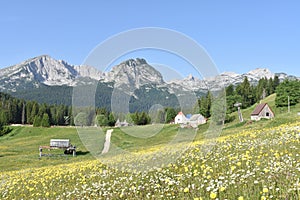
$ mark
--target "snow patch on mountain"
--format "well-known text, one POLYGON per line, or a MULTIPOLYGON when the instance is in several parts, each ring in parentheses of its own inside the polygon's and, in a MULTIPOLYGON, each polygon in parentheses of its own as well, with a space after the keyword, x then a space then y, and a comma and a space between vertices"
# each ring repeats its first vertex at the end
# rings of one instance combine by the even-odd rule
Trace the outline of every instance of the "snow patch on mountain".
POLYGON ((190 74, 186 78, 178 80, 173 80, 165 82, 160 72, 146 62, 146 60, 139 58, 127 60, 113 67, 111 71, 107 72, 102 72, 92 66, 72 65, 62 60, 56 60, 47 55, 43 55, 25 61, 19 64, 6 68, 0 70, 0 91, 16 91, 31 88, 35 88, 42 84, 53 86, 58 86, 65 85, 70 86, 94 84, 98 81, 106 83, 111 82, 115 83, 110 87, 118 88, 128 94, 133 94, 135 90, 144 85, 151 85, 151 87, 162 88, 166 89, 171 93, 181 94, 183 92, 196 91, 219 90, 231 84, 236 85, 243 82, 243 81, 246 76, 251 84, 257 84, 261 78, 273 78, 276 74, 281 81, 287 78, 292 79, 299 79, 299 78, 282 73, 273 74, 268 68, 258 68, 243 74, 239 74, 232 72, 225 72, 213 77, 202 79, 197 78, 190 74))
POLYGON ((19 64, 0 70, 0 82, 5 81, 3 82, 9 83, 13 86, 19 86, 18 79, 27 82, 33 82, 35 87, 38 83, 42 83, 49 86, 58 85, 58 86, 63 85, 74 86, 78 77, 89 77, 93 79, 100 80, 102 73, 95 68, 87 66, 77 66, 71 65, 66 62, 62 60, 56 60, 47 55, 43 55, 25 61, 19 64))
POLYGON ((203 80, 198 79, 190 75, 182 80, 171 81, 170 83, 173 84, 177 84, 183 86, 187 89, 194 90, 203 90, 207 89, 212 90, 217 90, 226 87, 231 84, 236 85, 243 82, 244 78, 247 77, 249 81, 253 84, 257 84, 259 80, 264 77, 268 79, 272 77, 273 78, 275 74, 272 73, 269 69, 263 68, 257 68, 257 69, 249 71, 248 73, 243 74, 239 74, 232 72, 225 72, 218 75, 214 77, 210 77, 206 78, 203 80))

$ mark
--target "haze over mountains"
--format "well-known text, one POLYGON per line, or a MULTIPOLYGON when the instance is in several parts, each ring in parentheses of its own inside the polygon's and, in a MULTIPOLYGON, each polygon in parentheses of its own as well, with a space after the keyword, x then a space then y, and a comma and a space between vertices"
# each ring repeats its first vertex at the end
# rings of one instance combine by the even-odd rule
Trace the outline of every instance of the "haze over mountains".
MULTIPOLYGON (((244 74, 237 74, 233 72, 225 72, 215 77, 211 77, 204 80, 201 80, 191 75, 181 80, 174 80, 166 82, 159 71, 147 63, 147 60, 138 58, 127 60, 115 66, 108 72, 102 72, 91 66, 86 66, 72 65, 62 60, 56 60, 47 55, 43 55, 25 61, 16 65, 2 69, 0 69, 0 91, 9 93, 17 97, 49 103, 63 103, 70 104, 70 98, 67 103, 63 100, 51 101, 47 101, 47 98, 42 98, 46 93, 51 94, 55 91, 57 92, 56 97, 59 98, 59 90, 68 90, 63 92, 70 96, 72 87, 77 86, 86 86, 97 83, 100 88, 96 91, 104 93, 109 96, 112 90, 117 87, 129 95, 133 96, 134 99, 142 101, 142 96, 146 97, 145 93, 152 94, 152 98, 167 99, 170 103, 174 103, 170 99, 174 98, 174 95, 178 96, 187 92, 193 92, 198 96, 209 90, 216 90, 232 84, 240 84, 246 75, 251 84, 255 84, 260 79, 264 77, 269 78, 274 77, 275 73, 265 68, 258 68, 244 74)), ((299 78, 282 73, 277 73, 281 81, 286 78, 295 79, 299 78)))

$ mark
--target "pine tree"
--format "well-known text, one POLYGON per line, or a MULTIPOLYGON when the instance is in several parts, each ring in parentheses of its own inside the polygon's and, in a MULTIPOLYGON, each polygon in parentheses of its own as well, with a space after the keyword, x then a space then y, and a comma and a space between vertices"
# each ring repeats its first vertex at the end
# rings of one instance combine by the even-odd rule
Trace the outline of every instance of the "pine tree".
POLYGON ((231 83, 228 87, 226 87, 225 91, 226 89, 226 96, 233 96, 235 91, 234 92, 234 87, 231 83))
POLYGON ((96 116, 96 124, 99 126, 107 126, 108 125, 108 121, 107 117, 103 114, 100 114, 96 116))
POLYGON ((290 104, 290 105, 294 105, 300 102, 300 81, 291 81, 287 80, 283 82, 276 88, 276 96, 275 103, 276 107, 279 107, 288 106, 288 98, 289 96, 290 104))
POLYGON ((280 82, 279 77, 276 75, 275 74, 273 84, 274 88, 274 92, 276 89, 278 85, 279 87, 280 82))
POLYGON ((165 109, 166 116, 165 119, 165 123, 169 123, 173 121, 175 118, 177 114, 174 108, 169 107, 165 109))
POLYGON ((139 125, 144 125, 148 124, 148 120, 149 122, 147 114, 144 112, 142 112, 139 120, 139 125))
POLYGON ((236 94, 231 96, 226 96, 226 111, 228 114, 233 112, 236 111, 237 108, 233 105, 238 102, 242 102, 242 97, 240 95, 236 94))
POLYGON ((198 101, 199 109, 199 113, 203 115, 204 117, 209 118, 211 115, 211 109, 212 99, 212 95, 210 91, 208 91, 206 95, 207 96, 202 96, 198 101))
POLYGON ((274 93, 275 91, 274 82, 272 78, 271 77, 268 81, 268 88, 267 86, 268 90, 268 95, 270 95, 274 93))
POLYGON ((33 103, 30 116, 29 121, 30 123, 34 123, 35 118, 37 115, 39 111, 39 105, 35 102, 33 102, 33 103))
POLYGON ((25 114, 26 109, 26 105, 25 107, 26 103, 24 102, 22 102, 22 116, 21 123, 24 124, 25 124, 26 119, 25 121, 26 112, 25 114))
POLYGON ((8 112, 6 111, 1 111, 0 114, 0 124, 5 125, 9 124, 8 123, 8 120, 7 115, 8 117, 8 112))
POLYGON ((253 100, 253 95, 250 93, 252 93, 250 84, 247 77, 245 77, 243 82, 239 85, 237 86, 236 90, 237 94, 241 96, 242 98, 242 107, 245 108, 251 105, 251 103, 253 100))
POLYGON ((113 113, 110 113, 108 119, 108 126, 115 126, 116 121, 114 116, 113 113))
POLYGON ((34 118, 33 125, 33 127, 37 127, 41 126, 41 120, 42 120, 40 116, 38 115, 37 114, 34 118))
POLYGON ((44 127, 50 127, 50 121, 49 117, 47 113, 44 113, 41 121, 41 126, 44 127))
POLYGON ((267 82, 265 78, 261 78, 263 79, 260 79, 257 86, 255 87, 257 88, 256 91, 256 101, 259 101, 265 97, 267 95, 264 95, 264 93, 267 87, 267 82))
POLYGON ((32 120, 31 115, 33 104, 33 102, 29 101, 30 102, 26 102, 26 112, 25 110, 26 116, 26 123, 29 124, 33 124, 34 117, 32 120))

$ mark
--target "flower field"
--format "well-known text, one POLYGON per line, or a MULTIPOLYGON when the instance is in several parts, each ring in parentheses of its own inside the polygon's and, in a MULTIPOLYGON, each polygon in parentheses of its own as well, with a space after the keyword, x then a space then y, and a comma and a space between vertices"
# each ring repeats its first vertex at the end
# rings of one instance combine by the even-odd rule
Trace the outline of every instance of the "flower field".
POLYGON ((125 169, 114 168, 101 163, 97 160, 81 162, 77 162, 55 166, 0 173, 1 180, 0 185, 0 199, 196 199, 252 199, 300 199, 300 122, 295 122, 268 129, 246 131, 218 138, 212 150, 204 154, 202 150, 206 141, 195 142, 181 157, 169 165, 157 168, 149 172, 130 172, 125 169))

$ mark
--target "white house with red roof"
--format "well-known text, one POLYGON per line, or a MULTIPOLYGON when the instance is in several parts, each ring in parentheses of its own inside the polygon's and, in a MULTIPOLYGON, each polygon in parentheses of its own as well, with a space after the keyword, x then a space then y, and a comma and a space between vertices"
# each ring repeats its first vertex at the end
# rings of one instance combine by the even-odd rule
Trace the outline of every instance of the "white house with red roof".
POLYGON ((186 124, 188 120, 184 114, 182 114, 184 113, 180 111, 175 118, 175 119, 174 123, 177 124, 186 124))

